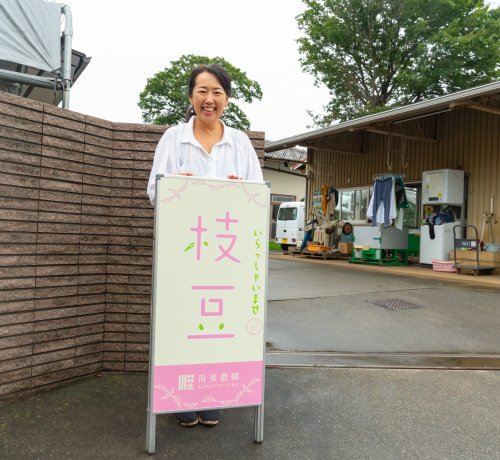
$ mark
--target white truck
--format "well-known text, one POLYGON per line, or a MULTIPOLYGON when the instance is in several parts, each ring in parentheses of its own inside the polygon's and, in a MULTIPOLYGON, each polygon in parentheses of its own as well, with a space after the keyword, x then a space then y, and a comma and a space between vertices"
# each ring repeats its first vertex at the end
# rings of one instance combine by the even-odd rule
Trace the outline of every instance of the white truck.
POLYGON ((300 246, 304 237, 305 217, 305 203, 301 201, 282 202, 278 211, 277 217, 275 243, 281 244, 281 247, 285 252, 289 246, 300 246))

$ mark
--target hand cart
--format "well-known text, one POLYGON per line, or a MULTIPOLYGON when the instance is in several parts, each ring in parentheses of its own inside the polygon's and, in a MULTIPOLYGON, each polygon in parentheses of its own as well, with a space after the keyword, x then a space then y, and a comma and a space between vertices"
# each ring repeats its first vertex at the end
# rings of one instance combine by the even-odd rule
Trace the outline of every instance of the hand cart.
POLYGON ((454 265, 459 275, 463 269, 470 270, 475 277, 480 273, 486 273, 493 274, 495 269, 493 266, 480 266, 480 241, 478 237, 478 230, 474 225, 458 224, 453 227, 454 245, 454 265), (467 229, 474 229, 474 238, 472 239, 467 238, 467 229), (462 238, 457 238, 457 233, 455 229, 462 228, 462 238), (460 261, 457 260, 457 253, 461 253, 464 257, 460 257, 460 261))

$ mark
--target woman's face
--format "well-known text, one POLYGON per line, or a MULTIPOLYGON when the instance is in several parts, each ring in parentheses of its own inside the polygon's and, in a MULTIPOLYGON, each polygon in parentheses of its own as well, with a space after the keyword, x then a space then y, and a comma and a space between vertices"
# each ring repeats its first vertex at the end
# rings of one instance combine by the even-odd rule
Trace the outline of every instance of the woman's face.
POLYGON ((205 123, 214 123, 220 118, 228 102, 228 96, 217 79, 212 73, 206 71, 199 74, 196 78, 193 92, 189 99, 199 120, 205 123))

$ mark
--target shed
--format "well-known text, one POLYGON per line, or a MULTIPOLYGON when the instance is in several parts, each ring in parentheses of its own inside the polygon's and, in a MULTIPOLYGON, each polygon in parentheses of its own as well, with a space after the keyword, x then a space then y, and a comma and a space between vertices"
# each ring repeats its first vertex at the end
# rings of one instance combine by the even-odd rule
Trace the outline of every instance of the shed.
POLYGON ((405 183, 420 187, 423 171, 442 169, 455 169, 464 170, 466 179, 465 217, 468 223, 483 228, 485 214, 492 211, 496 214, 492 218, 494 233, 489 239, 500 241, 500 229, 498 225, 498 199, 500 195, 500 80, 491 83, 429 100, 340 123, 324 128, 293 136, 269 143, 265 147, 266 156, 272 152, 296 146, 307 148, 307 172, 309 181, 306 205, 311 208, 314 193, 326 183, 340 190, 368 189, 376 175, 386 172, 401 174, 405 179, 405 183))

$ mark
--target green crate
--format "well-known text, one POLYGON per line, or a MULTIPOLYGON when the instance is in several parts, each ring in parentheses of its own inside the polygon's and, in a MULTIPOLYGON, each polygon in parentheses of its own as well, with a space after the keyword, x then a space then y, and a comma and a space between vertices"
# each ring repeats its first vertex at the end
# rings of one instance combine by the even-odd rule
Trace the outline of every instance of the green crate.
POLYGON ((420 249, 420 234, 409 233, 408 236, 408 251, 409 255, 415 255, 415 256, 419 255, 420 249))

